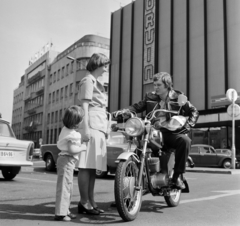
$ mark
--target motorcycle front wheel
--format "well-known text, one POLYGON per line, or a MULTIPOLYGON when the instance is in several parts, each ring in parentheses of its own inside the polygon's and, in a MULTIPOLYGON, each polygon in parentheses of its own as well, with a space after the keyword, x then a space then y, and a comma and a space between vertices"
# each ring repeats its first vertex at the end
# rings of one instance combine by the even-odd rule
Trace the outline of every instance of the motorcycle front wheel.
POLYGON ((174 207, 178 206, 179 202, 180 202, 181 194, 181 189, 172 189, 169 196, 164 196, 164 198, 166 202, 169 207, 174 207))
POLYGON ((131 156, 128 160, 119 162, 117 168, 115 178, 115 188, 114 186, 115 196, 116 206, 119 213, 119 214, 124 221, 132 221, 136 218, 138 213, 140 210, 142 202, 142 189, 138 190, 136 190, 136 186, 138 185, 138 176, 139 170, 137 165, 135 161, 134 161, 131 156))

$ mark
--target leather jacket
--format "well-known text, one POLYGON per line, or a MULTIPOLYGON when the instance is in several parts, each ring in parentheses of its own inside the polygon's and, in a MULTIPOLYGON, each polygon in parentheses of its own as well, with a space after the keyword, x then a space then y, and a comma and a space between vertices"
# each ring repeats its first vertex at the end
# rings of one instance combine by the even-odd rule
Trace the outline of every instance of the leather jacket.
MULTIPOLYGON (((147 94, 146 92, 144 99, 128 107, 128 109, 137 113, 140 113, 146 111, 146 115, 154 109, 160 109, 160 104, 161 100, 159 96, 154 92, 148 92, 147 94)), ((187 117, 188 117, 188 119, 185 125, 180 130, 176 131, 173 132, 175 133, 188 133, 191 127, 194 127, 198 119, 199 115, 199 113, 195 107, 188 101, 181 107, 180 114, 181 115, 187 117)), ((169 110, 173 110, 177 111, 180 109, 179 105, 170 103, 173 102, 177 102, 178 98, 178 96, 183 93, 175 89, 174 91, 173 89, 169 91, 168 96, 166 99, 166 108, 169 110)), ((166 116, 166 120, 168 120, 171 118, 171 114, 167 112, 166 116)), ((154 126, 157 121, 157 118, 153 123, 154 124, 154 126)), ((164 132, 165 128, 163 131, 164 132)))

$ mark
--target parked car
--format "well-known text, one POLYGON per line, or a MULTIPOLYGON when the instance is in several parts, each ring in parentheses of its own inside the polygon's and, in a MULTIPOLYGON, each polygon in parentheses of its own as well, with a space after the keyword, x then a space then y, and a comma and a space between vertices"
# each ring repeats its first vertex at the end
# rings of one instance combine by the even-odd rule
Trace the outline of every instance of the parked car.
MULTIPOLYGON (((231 168, 232 163, 231 162, 231 156, 227 153, 221 153, 220 151, 216 151, 212 146, 203 144, 195 144, 191 146, 191 150, 190 151, 189 156, 193 159, 195 166, 203 166, 207 167, 214 166, 222 167, 227 169, 231 168)), ((236 168, 238 168, 240 166, 236 158, 236 168)))
MULTIPOLYGON (((108 172, 112 173, 116 173, 115 172, 117 165, 115 162, 118 156, 123 152, 127 151, 127 142, 124 136, 121 132, 110 132, 109 138, 107 140, 107 171, 101 171, 97 170, 95 175, 99 178, 105 177, 108 173, 108 172)), ((45 161, 45 167, 47 171, 53 171, 56 167, 56 163, 60 150, 58 149, 56 144, 46 144, 41 146, 42 159, 45 161)), ((136 148, 133 145, 132 149, 136 148)), ((78 170, 77 167, 76 170, 78 170)))
POLYGON ((32 160, 31 162, 34 148, 34 143, 31 141, 24 141, 16 139, 15 135, 11 127, 9 122, 0 118, 0 169, 2 172, 3 177, 7 180, 12 180, 19 173, 22 166, 31 166, 33 165, 32 160))
POLYGON ((37 158, 41 158, 42 157, 41 153, 41 149, 39 148, 34 148, 33 153, 33 159, 34 157, 37 158))

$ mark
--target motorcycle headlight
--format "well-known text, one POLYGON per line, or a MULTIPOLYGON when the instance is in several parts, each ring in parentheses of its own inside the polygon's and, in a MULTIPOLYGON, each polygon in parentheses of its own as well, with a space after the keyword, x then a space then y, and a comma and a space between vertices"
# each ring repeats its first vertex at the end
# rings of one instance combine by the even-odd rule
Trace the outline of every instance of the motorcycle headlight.
POLYGON ((131 118, 126 122, 125 127, 125 131, 127 134, 127 135, 135 137, 141 135, 143 133, 145 126, 144 128, 144 124, 142 120, 138 118, 131 118))

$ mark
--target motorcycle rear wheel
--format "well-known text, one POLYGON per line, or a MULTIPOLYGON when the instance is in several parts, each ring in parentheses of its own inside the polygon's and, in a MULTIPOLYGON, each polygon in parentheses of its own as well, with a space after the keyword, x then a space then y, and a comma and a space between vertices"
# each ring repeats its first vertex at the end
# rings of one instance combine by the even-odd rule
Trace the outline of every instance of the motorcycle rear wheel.
POLYGON ((181 189, 173 189, 170 194, 170 196, 164 196, 164 198, 166 202, 169 207, 174 207, 178 206, 180 201, 181 195, 181 189))
POLYGON ((139 170, 135 161, 130 157, 127 161, 123 161, 119 162, 116 172, 115 179, 115 189, 114 187, 116 206, 119 213, 119 214, 124 221, 132 221, 137 217, 138 213, 140 210, 142 202, 142 189, 139 191, 135 189, 135 186, 137 186, 138 178, 138 174, 139 170))

